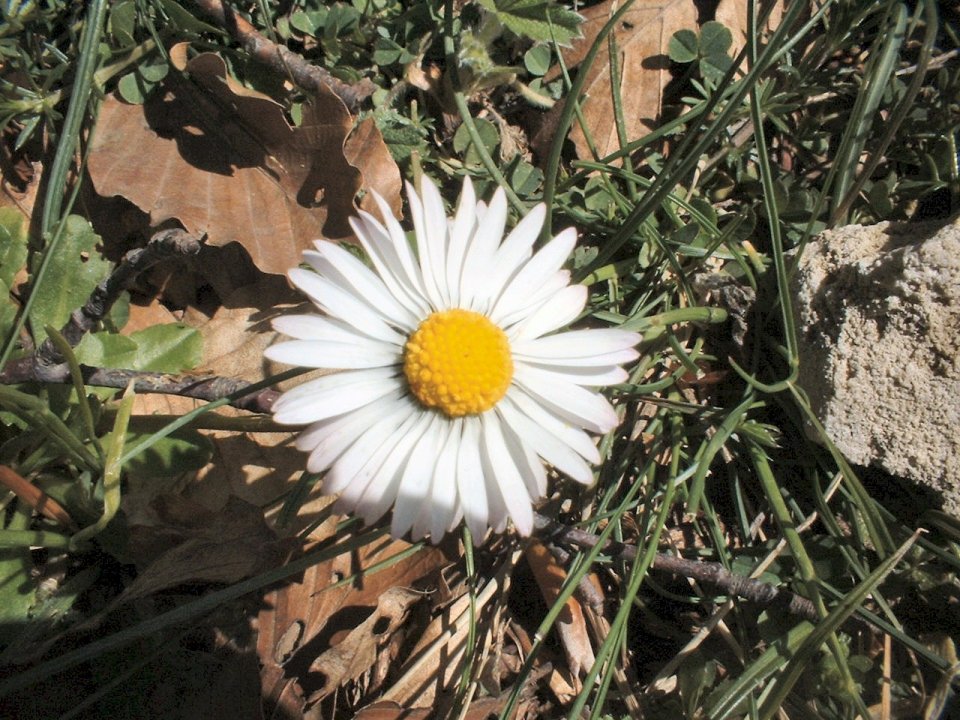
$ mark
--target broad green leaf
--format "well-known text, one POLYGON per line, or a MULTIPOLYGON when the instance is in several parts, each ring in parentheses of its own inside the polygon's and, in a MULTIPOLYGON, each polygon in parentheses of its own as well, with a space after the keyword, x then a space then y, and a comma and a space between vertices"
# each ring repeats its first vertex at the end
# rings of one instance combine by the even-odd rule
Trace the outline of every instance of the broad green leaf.
POLYGON ((150 88, 146 85, 141 77, 135 72, 130 72, 121 78, 118 84, 118 91, 123 100, 133 105, 143 105, 150 88))
POLYGON ((178 372, 194 368, 199 365, 202 359, 202 337, 197 330, 180 324, 167 324, 152 327, 133 333, 129 337, 137 342, 138 352, 135 369, 163 372, 178 372))
POLYGON ((720 81, 733 63, 733 59, 726 55, 721 54, 708 56, 701 59, 699 66, 702 75, 707 79, 715 83, 720 81))
POLYGON ((552 52, 550 46, 543 44, 533 46, 524 54, 524 64, 530 75, 539 76, 545 75, 549 69, 552 58, 552 52))
POLYGON ((103 332, 96 332, 85 335, 74 350, 76 357, 81 364, 93 367, 131 369, 137 354, 137 343, 129 337, 113 333, 103 332))
MULTIPOLYGON (((477 164, 481 162, 479 153, 474 147, 469 133, 466 124, 462 124, 455 134, 454 139, 454 148, 458 153, 462 153, 466 164, 477 164)), ((492 153, 500 139, 495 125, 489 121, 481 118, 474 121, 481 140, 487 151, 492 153)))
POLYGON ((59 329, 65 324, 74 310, 83 306, 96 286, 109 275, 113 265, 101 256, 97 249, 100 239, 86 220, 77 216, 70 216, 64 221, 63 236, 48 267, 47 280, 41 287, 35 287, 30 290, 37 294, 29 319, 35 342, 39 345, 46 337, 44 326, 49 325, 59 329))
POLYGON ((14 208, 0 208, 0 281, 9 289, 12 285, 16 275, 25 265, 28 251, 26 230, 23 215, 14 208))
POLYGON ((540 169, 521 159, 515 166, 510 174, 510 182, 516 193, 522 197, 528 196, 537 190, 543 182, 543 173, 540 169))
POLYGON ((732 44, 732 35, 730 30, 721 23, 714 21, 709 21, 702 26, 700 31, 699 52, 702 57, 711 58, 718 56, 726 56, 728 50, 732 44))
POLYGON ((169 71, 169 64, 163 60, 149 64, 145 64, 138 67, 137 71, 144 80, 148 83, 158 83, 166 77, 169 71))
POLYGON ((16 318, 17 308, 15 304, 10 297, 10 288, 0 279, 0 338, 7 337, 11 329, 16 318))
POLYGON ((545 42, 554 40, 561 45, 569 45, 571 41, 581 35, 580 28, 583 18, 578 14, 551 1, 539 0, 479 0, 479 4, 490 12, 507 28, 516 34, 537 41, 545 42))
POLYGON ((134 32, 137 9, 133 0, 123 0, 112 5, 109 20, 109 30, 115 41, 122 47, 135 45, 134 32))
MULTIPOLYGON (((30 574, 34 567, 29 547, 0 547, 0 647, 5 646, 29 620, 29 612, 35 601, 36 585, 30 574)), ((4 530, 28 530, 31 522, 31 510, 25 506, 19 504, 4 530)))
POLYGON ((161 5, 172 21, 173 29, 177 29, 199 33, 203 33, 207 32, 215 34, 223 34, 224 30, 204 22, 198 19, 191 13, 180 5, 176 0, 160 0, 161 5))
POLYGON ((202 336, 194 329, 176 323, 151 327, 125 336, 107 332, 90 333, 83 338, 76 349, 78 360, 83 364, 98 367, 166 372, 178 372, 198 366, 202 357, 202 336))
POLYGON ((668 44, 668 53, 669 57, 673 62, 682 63, 688 63, 693 61, 698 58, 699 42, 696 33, 687 29, 682 29, 673 34, 668 44))
POLYGON ((20 653, 28 654, 35 649, 38 642, 52 634, 67 616, 79 596, 88 590, 100 575, 100 569, 96 564, 83 569, 54 590, 53 594, 38 592, 35 599, 36 605, 30 610, 30 622, 23 626, 0 656, 0 664, 4 664, 8 658, 17 658, 20 653))
POLYGON ((293 13, 290 17, 290 26, 303 33, 312 36, 316 34, 318 29, 323 28, 328 12, 326 8, 314 11, 298 11, 293 13))

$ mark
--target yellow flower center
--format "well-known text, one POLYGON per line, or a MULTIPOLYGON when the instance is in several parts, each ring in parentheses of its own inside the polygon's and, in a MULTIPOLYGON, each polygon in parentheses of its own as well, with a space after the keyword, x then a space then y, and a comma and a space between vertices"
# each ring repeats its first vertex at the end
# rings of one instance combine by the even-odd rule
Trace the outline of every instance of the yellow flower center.
POLYGON ((513 376, 513 366, 509 342, 504 332, 487 318, 479 313, 461 309, 452 309, 433 313, 423 321, 406 343, 404 355, 404 372, 412 392, 424 406, 437 409, 452 417, 481 413, 491 408, 505 395, 513 376))

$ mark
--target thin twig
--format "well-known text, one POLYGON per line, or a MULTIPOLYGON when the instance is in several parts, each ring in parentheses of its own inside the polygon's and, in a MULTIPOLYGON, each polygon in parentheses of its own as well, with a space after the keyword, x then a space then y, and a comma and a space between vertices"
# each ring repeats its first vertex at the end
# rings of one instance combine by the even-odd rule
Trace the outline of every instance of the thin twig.
MULTIPOLYGON (((84 385, 118 389, 125 389, 132 379, 137 394, 168 394, 211 402, 239 392, 253 384, 247 381, 211 375, 201 376, 176 375, 143 371, 98 368, 80 365, 84 385)), ((45 366, 30 362, 15 361, 9 364, 0 374, 0 384, 12 384, 30 382, 66 384, 71 382, 68 365, 64 364, 45 366)), ((268 413, 280 393, 272 390, 263 390, 231 402, 232 406, 253 412, 268 413)))
MULTIPOLYGON (((815 607, 810 601, 788 590, 781 589, 764 582, 730 572, 720 563, 690 560, 663 553, 657 553, 653 562, 653 569, 706 583, 726 594, 739 596, 747 600, 766 605, 778 605, 791 614, 816 622, 820 619, 815 607)), ((535 528, 548 531, 549 541, 567 543, 583 548, 591 548, 597 545, 598 537, 588 532, 559 524, 539 514, 535 514, 535 528)), ((637 548, 631 545, 611 542, 604 546, 606 550, 628 561, 635 560, 637 556, 637 548)))
POLYGON ((321 92, 323 87, 329 88, 352 112, 377 88, 367 77, 352 85, 340 81, 323 68, 309 63, 304 58, 285 47, 275 43, 257 31, 249 22, 239 15, 226 3, 216 0, 194 0, 194 4, 221 26, 252 56, 275 72, 289 79, 302 89, 315 93, 321 92))

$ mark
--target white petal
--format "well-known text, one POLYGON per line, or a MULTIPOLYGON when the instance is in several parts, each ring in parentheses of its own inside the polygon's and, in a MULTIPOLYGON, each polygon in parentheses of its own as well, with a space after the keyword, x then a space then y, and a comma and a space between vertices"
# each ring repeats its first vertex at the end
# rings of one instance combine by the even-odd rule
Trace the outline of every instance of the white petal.
POLYGON ((438 454, 449 432, 450 423, 436 413, 431 413, 431 422, 413 450, 402 477, 399 486, 391 524, 391 533, 395 538, 405 535, 425 504, 429 503, 429 496, 438 454))
POLYGON ((436 196, 435 200, 440 203, 442 221, 439 227, 434 226, 434 212, 424 207, 424 203, 410 183, 406 183, 407 196, 415 232, 421 273, 424 289, 434 309, 438 309, 449 305, 449 301, 444 292, 446 281, 444 264, 447 223, 442 210, 442 201, 439 197, 439 193, 429 180, 424 175, 422 184, 425 194, 431 186, 436 196))
POLYGON ((532 249, 542 227, 546 214, 546 206, 541 203, 534 207, 528 214, 523 217, 509 234, 496 252, 493 263, 493 273, 486 284, 487 295, 491 300, 500 296, 506 284, 515 274, 521 266, 532 254, 532 249))
POLYGON ((446 276, 450 299, 451 307, 460 307, 461 289, 461 279, 466 252, 471 238, 476 227, 476 197, 469 175, 464 181, 455 217, 450 227, 446 263, 446 276))
POLYGON ((381 279, 357 258, 338 245, 328 241, 317 241, 317 252, 308 251, 304 253, 304 259, 331 280, 337 281, 340 286, 363 299, 386 320, 393 325, 409 331, 414 330, 420 320, 411 311, 398 301, 394 293, 390 291, 381 279))
MULTIPOLYGON (((560 437, 553 435, 544 427, 533 421, 513 404, 509 395, 497 405, 497 410, 502 416, 504 421, 516 435, 532 446, 537 454, 558 470, 580 483, 590 485, 595 480, 591 466, 560 437)), ((596 449, 590 444, 596 454, 596 449)))
MULTIPOLYGON (((458 500, 455 506, 455 511, 450 524, 446 532, 451 532, 459 526, 464 517, 463 509, 458 500)), ((474 539, 473 543, 476 548, 478 541, 474 539)))
POLYGON ((298 436, 295 443, 298 450, 310 452, 306 468, 311 472, 322 472, 328 469, 340 455, 384 415, 393 413, 398 409, 401 398, 398 392, 387 396, 377 403, 372 403, 353 411, 314 423, 298 436))
POLYGON ((305 340, 297 340, 274 344, 263 352, 266 358, 277 362, 304 367, 338 369, 355 369, 381 367, 397 364, 402 357, 397 349, 384 344, 380 347, 373 347, 360 343, 338 343, 327 341, 305 340))
POLYGON ((440 450, 433 476, 433 481, 428 503, 424 504, 413 526, 412 538, 418 539, 429 533, 433 544, 437 543, 442 539, 456 512, 456 467, 457 455, 462 433, 462 420, 457 419, 450 421, 450 431, 445 443, 440 450))
POLYGON ((528 298, 547 282, 564 264, 575 246, 577 237, 575 229, 567 228, 546 244, 524 264, 496 300, 489 317, 499 325, 503 317, 509 314, 519 304, 529 307, 528 298))
POLYGON ((502 328, 509 331, 512 325, 524 319, 543 303, 548 302, 557 294, 570 284, 570 271, 562 270, 551 276, 540 286, 528 288, 528 295, 515 298, 510 301, 511 307, 498 310, 499 315, 495 321, 491 313, 491 319, 502 328))
POLYGON ((418 280, 414 280, 409 277, 389 234, 376 218, 361 209, 358 218, 350 218, 350 223, 356 235, 383 282, 390 290, 398 301, 415 316, 421 318, 429 314, 429 308, 418 280))
MULTIPOLYGON (((605 328, 570 331, 530 340, 521 340, 511 344, 512 350, 517 354, 532 358, 559 359, 579 358, 591 356, 599 356, 609 353, 613 353, 631 348, 639 342, 641 338, 639 334, 616 329, 605 328)), ((607 364, 617 364, 615 361, 607 364)))
POLYGON ((296 268, 289 271, 288 275, 293 284, 309 296, 326 313, 349 323, 359 331, 375 339, 400 344, 404 342, 404 338, 393 329, 365 302, 345 291, 327 279, 310 271, 296 268))
POLYGON ((527 361, 518 361, 516 365, 522 364, 543 373, 545 379, 549 377, 551 381, 560 381, 588 387, 601 387, 625 382, 629 378, 628 373, 619 366, 605 367, 569 367, 543 366, 527 361))
POLYGON ((563 419, 542 406, 532 397, 517 386, 512 386, 508 391, 505 401, 512 404, 519 411, 547 433, 572 449, 590 464, 597 465, 602 461, 594 439, 578 426, 571 425, 563 419))
POLYGON ((567 325, 577 318, 582 312, 588 298, 588 289, 581 285, 572 285, 564 288, 552 297, 544 301, 530 314, 511 328, 509 334, 512 346, 518 341, 537 338, 567 325))
POLYGON ((399 266, 403 269, 403 273, 411 287, 415 288, 424 300, 428 300, 425 290, 422 275, 405 233, 384 199, 377 192, 372 192, 374 198, 377 203, 383 217, 386 230, 389 236, 391 249, 395 255, 399 266))
POLYGON ((488 463, 508 513, 521 536, 528 536, 533 529, 533 516, 530 496, 526 489, 525 484, 503 438, 499 420, 495 413, 488 413, 481 416, 483 431, 483 442, 484 458, 488 463))
POLYGON ((627 349, 598 355, 568 358, 526 354, 514 352, 513 356, 515 361, 528 363, 560 370, 583 368, 602 368, 630 363, 639 358, 639 353, 633 349, 627 349))
MULTIPOLYGON (((362 517, 367 525, 373 524, 382 516, 392 503, 395 496, 395 487, 384 508, 377 516, 372 514, 372 503, 363 505, 362 499, 368 496, 374 500, 382 499, 389 491, 395 480, 397 481, 409 455, 409 447, 404 454, 400 446, 403 440, 408 437, 410 428, 415 422, 417 416, 411 416, 380 444, 368 462, 369 467, 365 466, 352 481, 347 482, 333 508, 337 514, 354 513, 362 517)), ((326 478, 324 488, 328 487, 326 478)))
POLYGON ((553 376, 525 365, 516 365, 515 369, 514 382, 534 396, 541 404, 563 418, 593 432, 606 433, 613 429, 619 423, 616 413, 610 404, 603 396, 573 384, 557 379, 553 376))
MULTIPOLYGON (((547 488, 547 478, 545 469, 541 461, 523 436, 515 432, 509 424, 501 423, 501 430, 508 449, 524 481, 529 495, 534 501, 538 501, 545 496, 547 488)), ((498 411, 503 403, 498 404, 498 411)))
POLYGON ((357 331, 350 325, 344 321, 316 314, 306 315, 284 315, 273 319, 272 326, 278 332, 299 340, 311 340, 344 343, 355 343, 375 350, 392 348, 396 352, 403 348, 401 344, 384 342, 375 340, 357 331))
POLYGON ((498 188, 491 201, 490 205, 482 215, 468 247, 461 280, 461 306, 485 314, 489 308, 489 297, 486 285, 491 274, 496 251, 502 239, 507 216, 507 204, 505 194, 502 188, 498 188))
POLYGON ((395 503, 400 482, 413 450, 431 423, 433 413, 427 412, 412 415, 409 428, 404 429, 402 436, 384 464, 380 476, 365 489, 362 497, 355 501, 356 512, 362 516, 367 524, 372 524, 381 518, 390 508, 395 503))
POLYGON ((479 543, 486 534, 489 514, 489 506, 486 488, 484 481, 480 453, 480 444, 481 428, 479 418, 469 416, 464 419, 464 423, 457 461, 457 486, 460 506, 463 510, 464 518, 475 543, 479 543))
POLYGON ((295 425, 310 423, 345 413, 374 401, 401 387, 401 380, 397 377, 395 368, 376 368, 350 371, 328 375, 305 383, 286 392, 277 399, 272 409, 275 421, 281 424, 295 425))
POLYGON ((341 493, 349 485, 354 486, 354 490, 359 496, 379 470, 390 448, 390 439, 418 409, 411 403, 405 403, 395 411, 381 416, 376 423, 371 426, 337 459, 325 476, 323 488, 326 494, 341 493))

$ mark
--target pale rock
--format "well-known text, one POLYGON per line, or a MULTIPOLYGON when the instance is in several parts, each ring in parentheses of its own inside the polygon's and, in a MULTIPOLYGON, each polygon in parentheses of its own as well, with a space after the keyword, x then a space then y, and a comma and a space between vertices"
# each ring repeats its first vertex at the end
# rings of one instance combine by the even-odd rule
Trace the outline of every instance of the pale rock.
POLYGON ((800 383, 831 439, 852 463, 876 466, 889 473, 921 483, 943 496, 945 510, 960 517, 960 218, 948 223, 882 223, 872 226, 847 226, 823 233, 805 248, 793 281, 800 359, 800 383))

